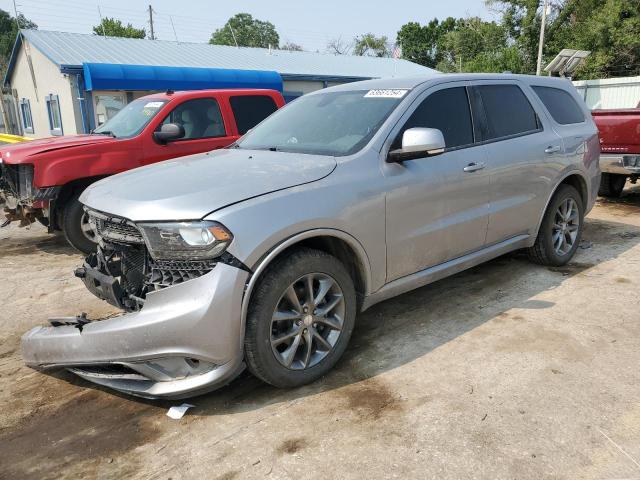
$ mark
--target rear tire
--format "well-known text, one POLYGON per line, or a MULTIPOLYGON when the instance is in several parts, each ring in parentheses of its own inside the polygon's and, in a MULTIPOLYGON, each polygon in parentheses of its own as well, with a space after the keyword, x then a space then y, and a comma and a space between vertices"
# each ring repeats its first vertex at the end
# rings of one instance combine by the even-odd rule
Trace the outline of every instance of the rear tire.
POLYGON ((600 186, 598 192, 600 196, 612 198, 616 198, 620 197, 624 188, 627 178, 627 176, 619 174, 602 173, 600 186))
POLYGON ((69 244, 84 254, 89 254, 96 251, 97 243, 92 239, 96 237, 88 227, 86 216, 82 205, 78 199, 80 192, 70 198, 65 206, 63 211, 61 227, 69 244))
POLYGON ((557 190, 551 200, 545 213, 534 245, 527 249, 528 257, 535 263, 548 266, 562 266, 569 262, 575 254, 580 242, 584 220, 584 208, 581 197, 577 190, 569 185, 563 184, 557 190))
POLYGON ((355 323, 356 309, 356 297, 353 282, 344 265, 336 258, 322 251, 306 248, 301 248, 275 261, 267 269, 254 290, 248 312, 244 344, 247 363, 251 372, 260 379, 274 386, 283 388, 300 386, 316 380, 330 371, 343 354, 348 344, 355 323))

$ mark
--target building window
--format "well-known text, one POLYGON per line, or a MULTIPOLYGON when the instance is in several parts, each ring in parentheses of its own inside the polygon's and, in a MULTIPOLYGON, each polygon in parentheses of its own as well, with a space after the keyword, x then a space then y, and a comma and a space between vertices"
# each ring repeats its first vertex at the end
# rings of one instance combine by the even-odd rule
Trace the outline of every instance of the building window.
POLYGON ((50 131, 51 135, 63 135, 62 123, 61 118, 60 108, 58 95, 49 94, 45 97, 49 121, 50 131))
POLYGON ((25 133, 29 133, 33 134, 34 132, 32 116, 30 104, 29 100, 25 98, 22 98, 19 103, 20 105, 20 109, 22 121, 22 126, 25 133))
POLYGON ((113 117, 127 104, 124 93, 94 93, 93 97, 95 102, 94 110, 95 112, 96 126, 100 126, 113 117))

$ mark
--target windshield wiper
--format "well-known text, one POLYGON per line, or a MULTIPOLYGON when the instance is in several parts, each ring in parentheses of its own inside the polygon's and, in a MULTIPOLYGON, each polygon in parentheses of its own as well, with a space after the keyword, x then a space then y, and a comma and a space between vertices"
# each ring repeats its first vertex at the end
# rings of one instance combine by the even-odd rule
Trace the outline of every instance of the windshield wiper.
POLYGON ((106 135, 110 136, 114 138, 117 138, 115 134, 111 131, 106 130, 104 131, 99 131, 101 132, 93 131, 90 133, 93 135, 106 135))

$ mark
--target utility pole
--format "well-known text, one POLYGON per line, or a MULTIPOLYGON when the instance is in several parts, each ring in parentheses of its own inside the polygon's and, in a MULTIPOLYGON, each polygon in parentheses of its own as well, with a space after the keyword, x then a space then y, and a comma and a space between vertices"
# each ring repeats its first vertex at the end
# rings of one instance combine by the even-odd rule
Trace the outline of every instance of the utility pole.
POLYGON ((17 9, 16 2, 17 1, 13 0, 14 11, 16 23, 19 31, 21 27, 19 21, 18 13, 17 9))
POLYGON ((153 17, 153 10, 151 5, 149 5, 148 8, 149 15, 150 31, 151 40, 155 40, 154 30, 153 17))
POLYGON ((542 58, 544 42, 547 8, 548 0, 543 0, 543 9, 542 13, 540 34, 539 41, 538 51, 537 64, 536 75, 540 77, 542 70, 542 58))

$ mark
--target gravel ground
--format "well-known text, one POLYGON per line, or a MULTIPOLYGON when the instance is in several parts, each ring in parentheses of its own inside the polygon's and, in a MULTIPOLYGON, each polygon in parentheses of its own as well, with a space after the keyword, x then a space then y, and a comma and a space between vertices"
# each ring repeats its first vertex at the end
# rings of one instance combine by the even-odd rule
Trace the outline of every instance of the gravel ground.
POLYGON ((536 267, 519 255, 510 255, 378 305, 359 316, 351 347, 336 369, 320 382, 293 390, 276 390, 245 374, 224 389, 190 400, 195 406, 179 422, 164 415, 172 403, 139 400, 97 388, 64 372, 49 376, 24 367, 19 352, 19 335, 50 317, 87 312, 92 317, 109 314, 113 308, 91 296, 71 272, 82 260, 60 237, 50 236, 38 225, 28 230, 9 227, 0 231, 0 287, 4 297, 0 321, 0 479, 99 478, 198 478, 383 478, 640 479, 640 294, 640 187, 632 187, 619 202, 600 201, 587 220, 582 247, 571 264, 561 268, 536 267))

